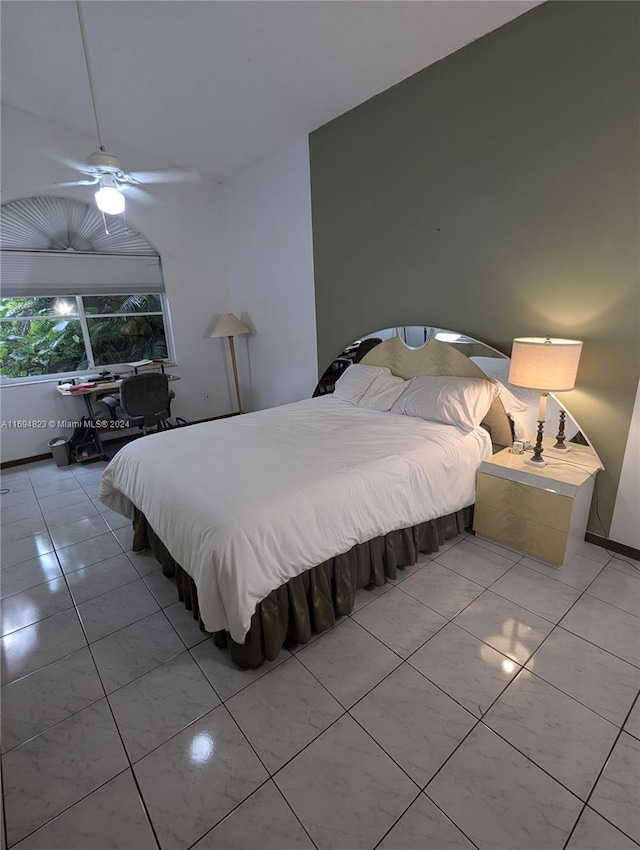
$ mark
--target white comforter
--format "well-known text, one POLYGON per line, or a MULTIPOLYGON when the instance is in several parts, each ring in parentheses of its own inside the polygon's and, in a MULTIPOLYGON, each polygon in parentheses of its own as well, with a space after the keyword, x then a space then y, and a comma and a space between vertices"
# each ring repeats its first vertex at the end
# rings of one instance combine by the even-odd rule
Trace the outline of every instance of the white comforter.
POLYGON ((228 630, 235 641, 243 643, 256 605, 278 586, 313 566, 377 536, 451 513, 475 502, 475 469, 492 450, 488 434, 481 429, 466 435, 456 428, 410 417, 362 409, 326 396, 251 414, 149 435, 120 449, 103 474, 98 499, 126 517, 133 517, 133 505, 140 509, 176 561, 190 574, 196 583, 202 620, 209 631, 228 630))

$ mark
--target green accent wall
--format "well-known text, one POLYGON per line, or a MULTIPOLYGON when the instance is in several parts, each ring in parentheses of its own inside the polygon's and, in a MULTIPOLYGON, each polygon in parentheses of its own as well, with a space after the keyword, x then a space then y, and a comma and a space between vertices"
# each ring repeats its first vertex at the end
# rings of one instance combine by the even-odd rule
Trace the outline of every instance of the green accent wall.
POLYGON ((464 332, 509 354, 513 337, 550 335, 584 340, 576 390, 561 397, 591 440, 607 468, 597 479, 598 511, 593 510, 589 529, 607 538, 640 371, 640 4, 635 2, 547 2, 318 129, 310 137, 312 204, 319 371, 351 340, 381 328, 413 324, 438 326, 464 332))

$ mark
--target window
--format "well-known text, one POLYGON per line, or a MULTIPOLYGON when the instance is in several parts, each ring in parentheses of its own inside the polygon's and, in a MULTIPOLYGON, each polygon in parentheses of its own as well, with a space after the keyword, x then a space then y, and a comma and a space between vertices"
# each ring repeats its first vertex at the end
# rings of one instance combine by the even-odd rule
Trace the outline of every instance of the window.
POLYGON ((0 298, 0 374, 4 379, 33 377, 79 371, 149 358, 154 359, 167 358, 169 354, 165 326, 163 293, 127 293, 117 295, 0 298))
POLYGON ((168 311, 160 257, 152 244, 141 234, 116 217, 106 232, 102 217, 94 205, 71 199, 46 195, 10 201, 0 207, 0 276, 3 284, 0 302, 0 377, 4 380, 20 380, 85 371, 140 360, 172 357, 168 311))

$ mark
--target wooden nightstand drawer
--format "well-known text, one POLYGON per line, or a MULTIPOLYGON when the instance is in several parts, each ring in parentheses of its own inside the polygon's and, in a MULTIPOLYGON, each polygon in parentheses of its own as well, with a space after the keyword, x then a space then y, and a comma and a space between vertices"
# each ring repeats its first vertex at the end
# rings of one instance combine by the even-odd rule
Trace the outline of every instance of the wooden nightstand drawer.
POLYGON ((552 446, 544 445, 550 456, 545 465, 526 464, 526 458, 505 449, 483 461, 477 473, 474 529, 476 533, 559 567, 570 560, 584 542, 585 532, 596 472, 603 467, 591 447, 574 446, 568 458, 552 454, 552 446))
POLYGON ((477 477, 476 503, 486 505, 530 521, 561 530, 566 530, 569 526, 573 503, 571 498, 551 491, 509 480, 486 473, 479 473, 477 477))
POLYGON ((567 532, 527 518, 521 515, 496 508, 477 501, 474 514, 474 529, 476 533, 511 546, 536 558, 558 565, 563 564, 567 543, 567 532))

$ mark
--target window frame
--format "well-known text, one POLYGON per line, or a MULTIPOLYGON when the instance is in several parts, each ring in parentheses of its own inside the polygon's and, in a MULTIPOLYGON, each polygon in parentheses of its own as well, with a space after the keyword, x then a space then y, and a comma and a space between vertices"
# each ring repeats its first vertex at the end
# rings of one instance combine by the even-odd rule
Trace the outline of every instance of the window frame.
MULTIPOLYGON (((116 292, 98 293, 91 292, 86 294, 78 293, 74 295, 52 295, 47 297, 75 300, 75 310, 68 315, 68 319, 79 321, 88 364, 85 369, 39 375, 16 377, 0 376, 0 386, 10 386, 58 381, 62 379, 78 376, 91 372, 95 372, 105 368, 105 366, 96 366, 89 328, 88 319, 113 318, 133 316, 162 316, 167 350, 166 366, 176 366, 174 342, 168 302, 165 292, 141 293, 139 294, 151 294, 159 298, 161 310, 157 311, 145 311, 86 314, 83 299, 95 297, 129 296, 136 293, 127 292, 121 293, 116 292)), ((51 315, 12 317, 0 316, 0 323, 13 322, 20 319, 54 320, 61 321, 66 317, 52 312, 51 315)), ((5 300, 1 294, 0 299, 5 300)), ((17 296, 28 298, 29 296, 17 296)))

